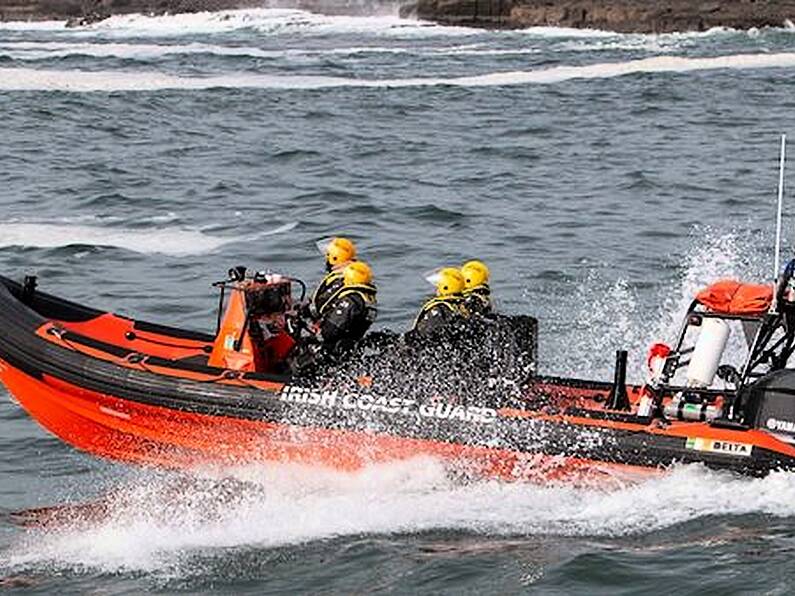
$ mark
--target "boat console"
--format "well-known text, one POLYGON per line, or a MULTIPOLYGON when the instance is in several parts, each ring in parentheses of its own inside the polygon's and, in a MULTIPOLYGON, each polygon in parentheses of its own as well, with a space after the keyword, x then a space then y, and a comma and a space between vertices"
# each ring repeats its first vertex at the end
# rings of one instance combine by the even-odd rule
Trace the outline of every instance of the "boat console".
POLYGON ((293 283, 301 287, 300 303, 305 299, 306 287, 303 281, 274 273, 260 271, 248 275, 245 267, 239 266, 229 270, 229 279, 213 283, 220 291, 216 336, 208 365, 236 371, 272 373, 282 373, 288 369, 287 357, 295 342, 288 329, 288 317, 293 309, 293 283))

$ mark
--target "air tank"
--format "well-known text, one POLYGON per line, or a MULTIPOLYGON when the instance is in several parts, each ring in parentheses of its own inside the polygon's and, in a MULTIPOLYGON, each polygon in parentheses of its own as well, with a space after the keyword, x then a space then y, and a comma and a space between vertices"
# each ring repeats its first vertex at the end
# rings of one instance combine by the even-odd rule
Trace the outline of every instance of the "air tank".
POLYGON ((681 395, 676 397, 664 406, 663 411, 665 417, 671 420, 706 421, 711 422, 722 415, 722 408, 709 404, 705 401, 696 403, 690 403, 681 395))
POLYGON ((710 318, 703 318, 701 328, 690 362, 687 373, 687 385, 691 387, 706 388, 712 384, 722 356, 726 346, 730 332, 729 323, 722 319, 710 318))

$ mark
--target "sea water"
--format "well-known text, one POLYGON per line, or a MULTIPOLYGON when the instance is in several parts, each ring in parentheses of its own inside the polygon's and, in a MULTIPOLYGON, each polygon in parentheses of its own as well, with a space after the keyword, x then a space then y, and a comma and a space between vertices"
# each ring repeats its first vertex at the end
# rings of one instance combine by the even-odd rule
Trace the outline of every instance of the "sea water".
MULTIPOLYGON (((0 24, 0 273, 17 278, 35 272, 42 289, 94 306, 149 320, 211 331, 216 298, 208 286, 235 264, 280 271, 314 282, 323 272, 313 241, 334 234, 351 234, 374 269, 379 290, 379 326, 405 330, 429 290, 421 272, 477 257, 489 263, 500 311, 532 314, 540 319, 540 372, 609 380, 615 349, 630 349, 630 378, 641 379, 646 346, 672 338, 694 293, 706 283, 727 275, 764 283, 771 278, 779 134, 795 134, 795 38, 789 29, 650 36, 545 28, 503 32, 444 27, 390 16, 332 17, 279 8, 177 16, 112 18, 87 28, 66 30, 62 23, 0 24)), ((491 591, 504 593, 789 592, 795 527, 795 480, 787 473, 751 480, 690 465, 639 483, 618 479, 601 486, 531 485, 454 479, 432 458, 375 466, 354 474, 280 465, 197 471, 189 476, 106 463, 75 451, 43 431, 0 389, 0 507, 7 511, 52 504, 63 506, 67 520, 42 528, 0 527, 0 586, 31 593, 211 592, 216 593, 453 593, 491 591)), ((793 220, 785 211, 785 256, 792 255, 793 220)))

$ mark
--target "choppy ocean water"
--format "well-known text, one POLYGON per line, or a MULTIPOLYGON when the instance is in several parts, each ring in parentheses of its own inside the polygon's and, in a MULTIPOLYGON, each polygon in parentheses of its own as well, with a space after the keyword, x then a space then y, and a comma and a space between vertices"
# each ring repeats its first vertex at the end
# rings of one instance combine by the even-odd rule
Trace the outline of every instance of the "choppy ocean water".
MULTIPOLYGON (((36 271, 44 289, 106 309, 200 329, 212 328, 215 297, 207 287, 234 263, 284 270, 312 281, 321 274, 313 240, 338 232, 352 235, 377 272, 383 326, 405 329, 428 290, 421 272, 476 256, 490 263, 501 310, 534 314, 541 320, 541 371, 601 379, 610 377, 613 350, 628 346, 637 372, 647 343, 669 337, 696 288, 727 274, 761 281, 770 277, 779 133, 795 134, 795 32, 783 30, 650 36, 544 29, 500 33, 447 28, 390 17, 326 17, 293 10, 254 10, 169 17, 118 17, 83 30, 64 30, 59 23, 0 25, 0 267, 11 277, 36 271)), ((0 391, 0 507, 4 510, 99 499, 102 512, 91 519, 33 531, 0 525, 0 587, 25 593, 76 592, 352 593, 385 592, 788 593, 793 571, 795 478, 781 473, 756 481, 690 467, 635 485, 581 488, 454 482, 432 460, 411 461, 348 474, 281 466, 208 472, 191 479, 100 462, 74 451, 45 433, 0 391)), ((785 217, 789 240, 795 220, 785 217)))

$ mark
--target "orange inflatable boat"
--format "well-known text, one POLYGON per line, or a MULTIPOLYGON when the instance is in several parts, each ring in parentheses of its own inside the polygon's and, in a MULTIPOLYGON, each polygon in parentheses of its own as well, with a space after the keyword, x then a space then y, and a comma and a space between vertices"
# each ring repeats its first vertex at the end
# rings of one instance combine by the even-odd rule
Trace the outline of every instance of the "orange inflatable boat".
POLYGON ((626 352, 619 352, 613 382, 528 375, 509 398, 492 390, 486 397, 457 399, 455 386, 446 395, 420 399, 410 383, 381 385, 375 375, 338 386, 295 378, 287 365, 294 341, 284 327, 295 281, 279 276, 241 276, 218 285, 227 293, 215 333, 201 333, 136 320, 83 306, 40 291, 32 277, 20 284, 0 276, 0 378, 14 398, 44 428, 76 448, 103 458, 167 467, 224 466, 266 461, 295 462, 352 470, 371 463, 428 455, 468 473, 511 479, 558 476, 584 472, 653 472, 675 464, 696 462, 753 476, 795 467, 795 371, 786 368, 795 340, 795 294, 789 302, 788 278, 777 289, 725 281, 700 293, 687 313, 676 346, 654 345, 649 354, 649 382, 642 386, 625 384, 626 352), (747 354, 738 365, 723 362, 729 340, 745 342, 747 354))

